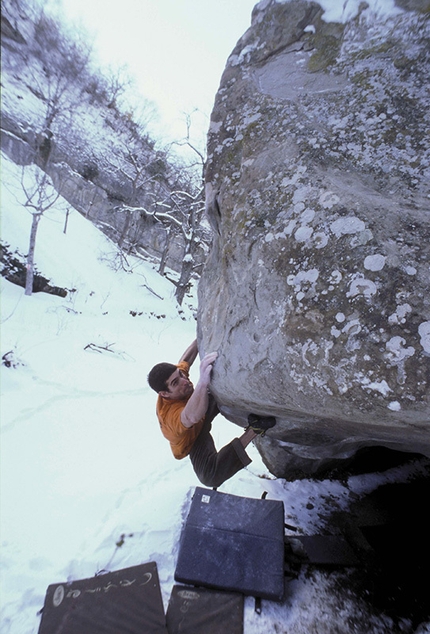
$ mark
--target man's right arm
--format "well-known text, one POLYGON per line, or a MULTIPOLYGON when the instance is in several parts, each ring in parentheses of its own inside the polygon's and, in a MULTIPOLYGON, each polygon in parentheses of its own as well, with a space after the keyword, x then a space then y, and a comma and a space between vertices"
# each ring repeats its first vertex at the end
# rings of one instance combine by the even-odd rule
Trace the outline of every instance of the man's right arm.
POLYGON ((208 390, 213 364, 218 355, 216 351, 206 355, 202 360, 200 366, 200 376, 192 394, 181 414, 181 421, 184 426, 189 428, 195 425, 205 416, 209 403, 209 397, 208 390))

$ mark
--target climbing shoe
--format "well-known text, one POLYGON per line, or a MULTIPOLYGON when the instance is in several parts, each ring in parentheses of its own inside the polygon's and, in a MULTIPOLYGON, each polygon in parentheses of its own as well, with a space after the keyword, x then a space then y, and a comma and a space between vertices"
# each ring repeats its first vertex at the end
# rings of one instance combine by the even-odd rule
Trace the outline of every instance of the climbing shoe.
POLYGON ((276 422, 275 417, 271 416, 260 416, 256 414, 249 414, 248 419, 248 428, 251 428, 257 435, 263 436, 267 430, 275 426, 276 422))

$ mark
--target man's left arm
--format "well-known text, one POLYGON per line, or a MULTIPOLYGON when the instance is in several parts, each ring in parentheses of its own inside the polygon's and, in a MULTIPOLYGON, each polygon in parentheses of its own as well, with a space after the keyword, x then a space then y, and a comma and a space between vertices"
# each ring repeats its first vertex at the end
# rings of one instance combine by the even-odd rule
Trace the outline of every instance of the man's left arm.
POLYGON ((198 353, 197 340, 196 338, 185 351, 181 357, 179 361, 179 363, 183 361, 187 362, 190 366, 192 365, 196 358, 198 353))

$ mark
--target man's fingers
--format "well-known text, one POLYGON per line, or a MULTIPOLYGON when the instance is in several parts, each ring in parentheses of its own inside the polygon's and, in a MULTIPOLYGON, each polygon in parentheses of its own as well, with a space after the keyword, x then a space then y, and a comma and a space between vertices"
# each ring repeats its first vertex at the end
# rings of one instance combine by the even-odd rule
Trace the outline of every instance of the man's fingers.
POLYGON ((213 363, 216 359, 218 355, 218 353, 216 352, 211 352, 204 356, 201 362, 201 366, 205 367, 213 363))
POLYGON ((212 369, 212 365, 216 359, 219 353, 215 352, 211 352, 204 356, 201 362, 200 367, 200 371, 201 375, 207 375, 207 377, 209 377, 212 369))

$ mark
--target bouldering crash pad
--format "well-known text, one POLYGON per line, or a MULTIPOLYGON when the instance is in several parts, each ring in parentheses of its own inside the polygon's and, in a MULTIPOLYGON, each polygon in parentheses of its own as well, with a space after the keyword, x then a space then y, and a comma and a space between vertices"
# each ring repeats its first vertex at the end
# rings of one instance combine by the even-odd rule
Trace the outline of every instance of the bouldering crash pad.
POLYGON ((197 487, 194 494, 186 521, 182 531, 175 574, 175 581, 194 585, 227 590, 272 600, 281 600, 284 593, 284 504, 280 501, 246 498, 197 487))
POLYGON ((47 589, 40 627, 39 634, 89 634, 167 634, 166 624, 156 563, 151 562, 146 564, 136 566, 82 580, 52 584, 47 589))
POLYGON ((172 590, 166 615, 169 634, 218 634, 222 631, 226 634, 243 634, 243 618, 244 598, 243 594, 185 586, 175 585, 172 590))

